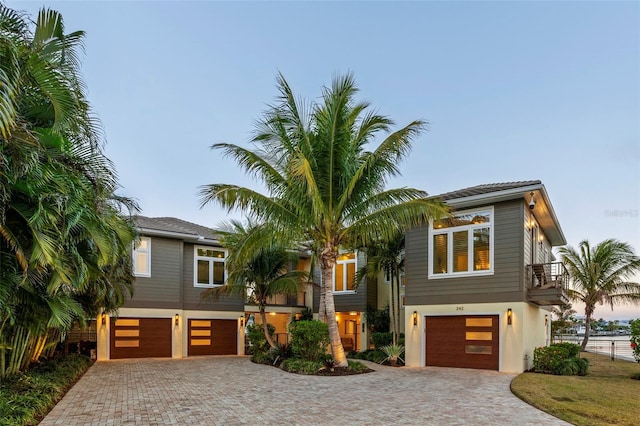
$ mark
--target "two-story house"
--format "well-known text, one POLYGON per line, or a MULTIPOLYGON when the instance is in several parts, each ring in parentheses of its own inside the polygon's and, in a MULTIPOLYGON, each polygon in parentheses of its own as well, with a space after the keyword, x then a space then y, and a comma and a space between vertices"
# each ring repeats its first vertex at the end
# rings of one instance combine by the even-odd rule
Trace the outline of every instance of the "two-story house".
POLYGON ((405 340, 405 361, 408 366, 441 366, 490 369, 517 373, 532 367, 533 350, 548 343, 550 336, 551 314, 548 307, 568 302, 567 294, 568 276, 562 264, 553 260, 552 247, 565 245, 566 241, 544 185, 538 180, 481 185, 439 195, 452 209, 452 216, 408 231, 406 235, 405 340))
MULTIPOLYGON (((117 318, 102 314, 97 320, 97 360, 146 357, 168 357, 179 358, 198 355, 244 354, 244 328, 249 319, 258 318, 258 310, 248 297, 222 295, 216 298, 202 299, 201 295, 205 290, 223 285, 226 280, 225 260, 228 252, 220 243, 213 229, 171 217, 153 218, 138 216, 135 221, 140 237, 132 252, 135 280, 133 297, 127 300, 120 309, 117 318)), ((276 326, 276 333, 285 334, 287 323, 306 306, 311 307, 312 293, 311 285, 294 295, 273 296, 268 309, 269 322, 276 326)), ((297 264, 290 267, 308 268, 309 260, 302 256, 297 264)))

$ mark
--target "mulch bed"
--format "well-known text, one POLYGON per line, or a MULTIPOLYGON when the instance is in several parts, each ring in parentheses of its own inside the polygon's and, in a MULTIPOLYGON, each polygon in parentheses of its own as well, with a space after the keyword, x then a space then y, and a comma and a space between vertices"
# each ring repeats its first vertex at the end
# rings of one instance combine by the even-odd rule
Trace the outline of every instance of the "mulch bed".
POLYGON ((320 376, 344 376, 362 374, 371 372, 376 371, 368 368, 366 368, 360 371, 353 371, 346 367, 335 367, 331 370, 327 369, 322 369, 318 371, 315 375, 320 376))

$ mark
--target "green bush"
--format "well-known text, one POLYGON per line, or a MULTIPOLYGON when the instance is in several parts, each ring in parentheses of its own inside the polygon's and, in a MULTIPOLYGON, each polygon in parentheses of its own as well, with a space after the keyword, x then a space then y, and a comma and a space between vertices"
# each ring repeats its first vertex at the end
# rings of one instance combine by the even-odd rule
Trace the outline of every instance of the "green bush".
POLYGON ((317 373, 323 366, 323 362, 319 361, 313 361, 295 358, 291 358, 282 362, 280 366, 282 370, 294 373, 312 375, 317 373))
MULTIPOLYGON (((264 354, 269 351, 270 347, 268 343, 264 334, 263 328, 261 324, 256 324, 252 325, 248 325, 246 328, 247 336, 251 344, 251 349, 253 356, 260 353, 264 354)), ((272 338, 275 332, 275 328, 272 324, 266 324, 270 335, 272 338)))
POLYGON ((583 376, 587 374, 588 366, 588 360, 577 357, 581 348, 577 345, 569 343, 559 343, 544 347, 539 347, 534 350, 534 360, 533 364, 535 372, 558 375, 579 375, 583 376))
POLYGON ((633 353, 635 360, 640 364, 640 318, 630 322, 630 332, 631 336, 630 339, 630 343, 633 353))
POLYGON ((320 321, 313 320, 311 321, 301 321, 293 322, 289 325, 289 329, 291 336, 291 346, 294 355, 308 361, 320 361, 326 352, 327 346, 330 342, 329 337, 328 325, 320 321))
POLYGON ((46 361, 30 370, 3 378, 0 382, 0 425, 17 425, 36 424, 64 394, 69 387, 88 369, 92 362, 87 356, 75 354, 64 357, 46 361))
POLYGON ((361 373, 366 372, 371 370, 363 364, 359 362, 355 361, 348 361, 349 370, 350 370, 355 373, 361 373))
POLYGON ((392 344, 393 336, 391 332, 375 332, 371 334, 372 340, 376 349, 379 349, 385 346, 392 344))
POLYGON ((370 361, 378 363, 382 362, 387 356, 382 351, 378 349, 370 350, 360 352, 352 352, 349 354, 349 358, 361 359, 370 361))

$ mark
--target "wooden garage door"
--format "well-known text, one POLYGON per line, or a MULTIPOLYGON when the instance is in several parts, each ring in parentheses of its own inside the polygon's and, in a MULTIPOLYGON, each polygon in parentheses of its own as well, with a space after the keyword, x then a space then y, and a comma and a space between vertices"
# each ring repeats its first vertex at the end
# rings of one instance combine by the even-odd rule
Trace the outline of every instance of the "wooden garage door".
POLYGON ((188 351, 188 356, 203 355, 233 355, 237 354, 237 320, 205 319, 190 319, 188 334, 189 338, 188 351))
POLYGON ((434 366, 485 369, 499 370, 499 320, 497 315, 493 316, 450 316, 426 317, 426 366, 434 366))
POLYGON ((172 357, 172 320, 167 318, 119 318, 111 320, 110 359, 133 358, 158 357, 172 357))

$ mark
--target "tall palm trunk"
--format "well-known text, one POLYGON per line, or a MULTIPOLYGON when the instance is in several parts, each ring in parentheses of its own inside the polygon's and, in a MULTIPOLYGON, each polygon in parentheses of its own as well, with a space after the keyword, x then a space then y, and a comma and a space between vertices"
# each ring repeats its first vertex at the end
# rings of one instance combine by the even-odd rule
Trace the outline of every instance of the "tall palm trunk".
POLYGON ((271 348, 275 348, 276 344, 273 340, 269 332, 268 327, 266 316, 265 308, 263 304, 261 302, 260 309, 260 313, 262 322, 262 326, 265 337, 267 341, 271 348))
POLYGON ((335 305, 333 295, 333 269, 336 263, 337 255, 331 244, 325 244, 321 254, 322 288, 324 291, 324 310, 326 314, 326 322, 328 325, 331 348, 333 357, 337 367, 348 367, 348 364, 343 346, 341 340, 336 319, 335 305))
POLYGON ((588 305, 585 308, 585 334, 583 340, 581 344, 581 351, 585 351, 590 335, 590 328, 592 315, 594 311, 594 306, 588 305))

